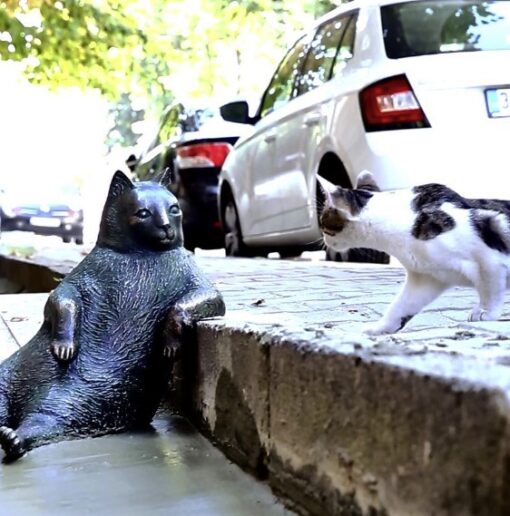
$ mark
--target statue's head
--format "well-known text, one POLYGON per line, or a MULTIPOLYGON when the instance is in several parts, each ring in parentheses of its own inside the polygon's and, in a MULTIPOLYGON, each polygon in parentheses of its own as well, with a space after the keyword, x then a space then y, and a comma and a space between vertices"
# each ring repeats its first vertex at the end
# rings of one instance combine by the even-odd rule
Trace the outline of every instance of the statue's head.
POLYGON ((122 252, 153 251, 166 251, 183 245, 182 220, 182 213, 176 198, 166 187, 166 176, 158 182, 149 181, 133 182, 121 171, 117 171, 113 176, 102 216, 100 229, 97 244, 111 247, 122 252))

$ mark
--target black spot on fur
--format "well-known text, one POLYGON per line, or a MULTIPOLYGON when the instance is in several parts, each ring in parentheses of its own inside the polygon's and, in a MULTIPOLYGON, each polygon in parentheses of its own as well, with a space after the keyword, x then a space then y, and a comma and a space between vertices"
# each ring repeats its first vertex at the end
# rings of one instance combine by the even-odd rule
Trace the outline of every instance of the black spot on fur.
POLYGON ((412 236, 420 240, 430 240, 445 232, 452 230, 456 226, 454 219, 444 211, 440 210, 430 212, 426 211, 418 214, 412 229, 412 236))
POLYGON ((407 315, 409 316, 402 317, 401 320, 400 325, 397 331, 401 330, 414 316, 415 315, 407 315))
POLYGON ((366 205, 373 195, 373 193, 365 189, 357 189, 353 190, 349 189, 339 188, 332 194, 334 198, 341 199, 351 208, 350 210, 353 215, 357 215, 366 205))
POLYGON ((347 223, 347 219, 344 217, 340 211, 332 207, 326 207, 322 213, 319 221, 321 229, 327 234, 336 234, 341 232, 344 228, 347 223))
POLYGON ((444 185, 432 183, 414 187, 413 191, 416 195, 412 202, 412 207, 415 212, 419 212, 428 209, 440 208, 443 203, 449 203, 458 208, 469 209, 482 209, 498 211, 510 215, 510 200, 486 199, 471 199, 465 198, 453 190, 444 185))
POLYGON ((498 251, 502 253, 509 254, 508 246, 499 233, 497 229, 493 225, 493 218, 489 215, 481 215, 474 212, 471 215, 471 221, 476 231, 485 244, 490 248, 498 251))
POLYGON ((454 191, 444 185, 438 184, 425 184, 413 188, 413 191, 416 195, 412 202, 412 208, 415 212, 419 212, 425 209, 431 209, 440 208, 442 204, 448 202, 460 208, 470 208, 469 201, 454 191))

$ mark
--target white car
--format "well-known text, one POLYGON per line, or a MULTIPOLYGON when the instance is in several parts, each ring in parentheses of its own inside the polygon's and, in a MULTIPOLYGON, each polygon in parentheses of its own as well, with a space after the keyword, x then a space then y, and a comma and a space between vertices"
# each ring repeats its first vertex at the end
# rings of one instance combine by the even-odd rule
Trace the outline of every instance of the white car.
POLYGON ((226 120, 251 124, 252 130, 238 141, 223 166, 220 176, 219 207, 228 255, 252 255, 277 250, 289 255, 296 254, 320 240, 317 209, 320 196, 316 174, 344 187, 351 187, 362 170, 372 171, 381 189, 397 189, 430 182, 443 182, 466 196, 510 198, 510 1, 454 0, 360 0, 347 3, 321 19, 308 31, 301 35, 282 60, 263 95, 258 112, 253 118, 249 116, 247 103, 241 101, 224 105, 220 111, 226 120))

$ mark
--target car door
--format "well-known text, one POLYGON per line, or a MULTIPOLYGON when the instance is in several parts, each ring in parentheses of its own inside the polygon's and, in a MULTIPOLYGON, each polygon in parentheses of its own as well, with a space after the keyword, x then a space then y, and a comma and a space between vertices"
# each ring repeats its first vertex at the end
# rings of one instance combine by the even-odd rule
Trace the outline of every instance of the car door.
POLYGON ((310 176, 315 173, 316 165, 314 161, 319 147, 328 131, 328 122, 327 111, 331 96, 328 90, 320 87, 332 78, 335 67, 335 74, 352 55, 352 49, 354 38, 355 15, 347 14, 332 19, 319 26, 310 45, 300 73, 297 77, 292 101, 289 105, 292 109, 287 117, 281 121, 278 130, 275 153, 275 173, 281 180, 280 190, 285 201, 282 205, 284 209, 280 221, 280 232, 291 231, 310 227, 315 213, 315 202, 309 190, 314 182, 310 176))
POLYGON ((282 208, 280 203, 274 201, 285 193, 286 183, 285 178, 277 176, 275 167, 277 139, 280 132, 281 118, 285 116, 285 106, 291 98, 294 89, 295 79, 299 71, 305 56, 310 37, 305 35, 295 43, 286 55, 277 69, 263 97, 259 111, 260 120, 257 124, 257 131, 250 140, 247 153, 250 157, 250 168, 248 210, 247 217, 243 217, 246 225, 244 229, 246 236, 254 236, 278 231, 281 225, 282 208))

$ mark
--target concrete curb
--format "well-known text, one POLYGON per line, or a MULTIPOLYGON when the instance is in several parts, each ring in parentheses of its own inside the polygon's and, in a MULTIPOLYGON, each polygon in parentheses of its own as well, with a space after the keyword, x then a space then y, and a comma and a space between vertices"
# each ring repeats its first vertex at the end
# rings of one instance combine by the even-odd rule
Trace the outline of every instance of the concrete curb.
POLYGON ((343 352, 285 339, 268 339, 266 335, 222 328, 211 322, 200 327, 196 359, 197 376, 192 403, 195 419, 231 459, 262 477, 300 513, 322 515, 475 515, 510 515, 509 469, 510 413, 506 398, 498 391, 400 367, 354 352, 343 352))
POLYGON ((0 277, 6 278, 13 283, 19 286, 20 291, 28 293, 48 292, 55 288, 62 279, 70 270, 71 266, 59 266, 40 260, 36 261, 15 257, 0 255, 0 277))

